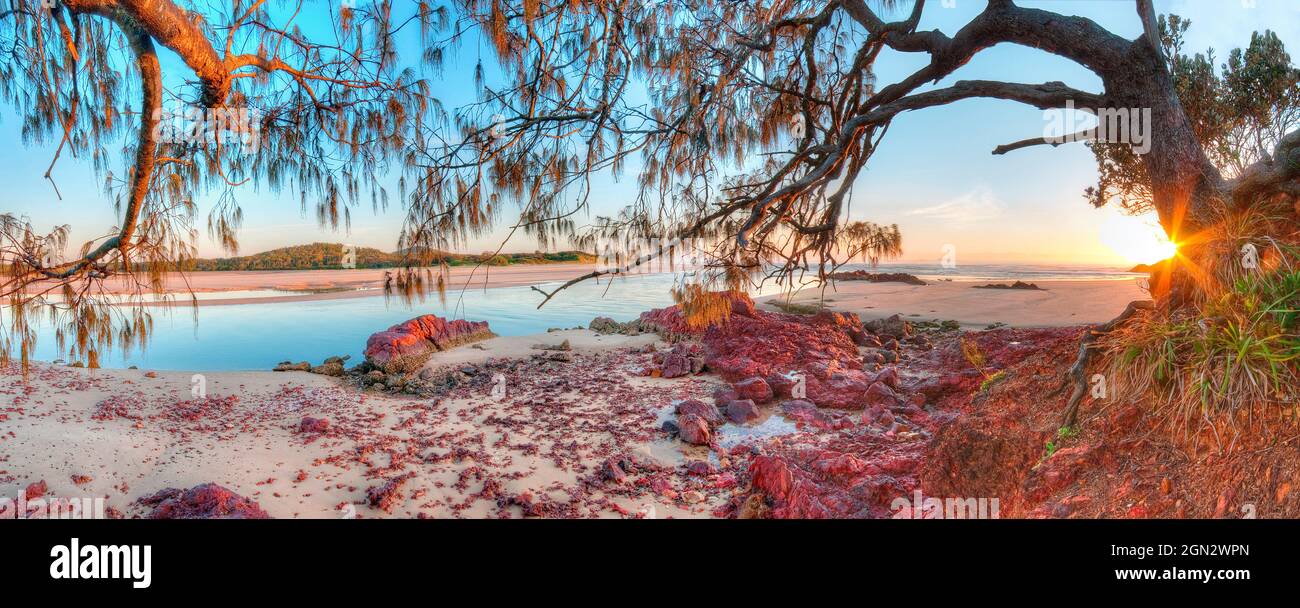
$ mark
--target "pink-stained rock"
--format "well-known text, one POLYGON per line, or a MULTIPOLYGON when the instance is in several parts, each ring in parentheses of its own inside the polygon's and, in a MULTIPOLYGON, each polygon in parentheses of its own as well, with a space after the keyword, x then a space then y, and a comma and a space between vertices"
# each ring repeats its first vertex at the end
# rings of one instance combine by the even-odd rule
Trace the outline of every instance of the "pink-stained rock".
POLYGON ((406 497, 402 488, 414 475, 414 473, 407 473, 392 478, 382 485, 368 488, 366 494, 368 504, 387 513, 391 513, 394 507, 406 497))
POLYGON ((696 445, 706 445, 710 443, 712 437, 712 433, 709 425, 702 417, 690 413, 679 416, 678 423, 680 429, 679 436, 685 443, 696 445))
POLYGON ((873 379, 876 382, 881 382, 890 388, 896 390, 900 388, 900 378, 895 367, 888 367, 877 373, 873 379))
POLYGON ((369 336, 364 353, 367 361, 389 373, 408 373, 419 369, 434 352, 443 351, 461 345, 494 337, 486 321, 473 322, 459 319, 450 321, 432 314, 421 316, 393 326, 369 336))
POLYGON ((734 400, 727 404, 726 409, 726 415, 728 419, 737 424, 745 424, 754 420, 758 419, 761 415, 755 403, 749 399, 734 400))
POLYGON ((689 375, 690 373, 690 363, 687 358, 677 354, 669 354, 664 357, 662 369, 662 378, 672 378, 689 375))
POLYGON ((749 469, 753 491, 762 493, 775 500, 784 500, 790 492, 793 482, 793 477, 785 460, 772 456, 758 456, 753 459, 749 469))
POLYGON ((256 502, 215 483, 207 483, 185 490, 167 488, 147 497, 142 498, 137 502, 154 509, 146 516, 151 519, 269 519, 270 517, 256 502))
POLYGON ((696 476, 707 476, 716 473, 716 468, 710 462, 699 460, 689 462, 686 466, 688 474, 696 476))
POLYGON ((863 461, 852 455, 846 454, 828 455, 814 462, 813 467, 822 477, 843 477, 861 474, 868 469, 868 465, 863 461))
POLYGON ((896 406, 902 403, 902 399, 898 396, 896 392, 883 382, 876 382, 871 385, 865 396, 866 404, 869 407, 882 406, 887 408, 896 406))
POLYGON ((304 417, 300 422, 297 430, 300 433, 321 433, 327 431, 330 425, 330 421, 326 418, 304 417))
POLYGON ((733 389, 727 388, 722 388, 714 391, 712 398, 713 398, 715 404, 720 408, 724 407, 729 403, 740 398, 738 394, 733 389))
POLYGON ((733 384, 733 388, 741 399, 746 399, 751 400, 757 403, 763 403, 771 400, 773 396, 773 391, 764 378, 756 377, 752 377, 733 384))
POLYGON ((624 463, 622 462, 623 458, 619 456, 615 456, 607 459, 602 463, 601 472, 602 478, 617 484, 621 484, 627 481, 627 473, 624 463))
POLYGON ((715 405, 701 401, 697 399, 688 399, 681 402, 676 406, 675 411, 679 417, 689 414, 697 416, 701 418, 710 426, 715 426, 723 422, 723 418, 721 413, 715 405))
POLYGON ((48 487, 45 481, 43 480, 30 484, 25 488, 24 493, 25 499, 30 501, 42 498, 48 491, 48 487))
POLYGON ((782 412, 787 416, 794 419, 807 422, 811 421, 817 417, 819 412, 816 406, 811 402, 804 400, 790 400, 781 404, 782 412))

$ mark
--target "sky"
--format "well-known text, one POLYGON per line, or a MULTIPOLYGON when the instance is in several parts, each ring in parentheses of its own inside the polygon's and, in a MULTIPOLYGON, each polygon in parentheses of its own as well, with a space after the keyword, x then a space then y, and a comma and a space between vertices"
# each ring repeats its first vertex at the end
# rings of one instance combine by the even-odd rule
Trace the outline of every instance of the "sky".
MULTIPOLYGON (((1160 250, 1152 218, 1129 218, 1112 209, 1095 209, 1082 197, 1085 188, 1095 183, 1096 171, 1091 153, 1081 143, 1026 148, 1000 156, 990 154, 995 146, 1042 134, 1047 118, 1041 110, 1008 101, 978 99, 899 115, 882 144, 854 184, 849 219, 899 225, 904 237, 903 262, 938 262, 948 245, 956 252, 956 262, 1129 266, 1160 250)), ((55 146, 27 146, 20 140, 18 123, 10 109, 0 107, 0 211, 28 216, 40 230, 71 223, 73 245, 107 233, 118 221, 89 162, 64 156, 53 171, 62 200, 43 176, 55 146)), ((387 210, 372 211, 368 203, 353 209, 350 232, 319 227, 311 209, 304 213, 295 194, 275 195, 245 187, 236 193, 245 215, 240 254, 317 241, 349 243, 393 251, 403 216, 393 176, 389 189, 394 201, 387 210)), ((1155 0, 1158 13, 1176 13, 1193 21, 1184 48, 1197 53, 1213 47, 1218 58, 1249 42, 1251 31, 1273 29, 1294 54, 1300 49, 1300 0, 1155 0)), ((1082 90, 1100 92, 1100 80, 1079 65, 1034 49, 1004 44, 985 51, 935 87, 967 78, 1033 83, 1059 80, 1082 90)), ((1085 17, 1128 39, 1138 36, 1140 28, 1132 0, 1062 0, 1019 3, 1085 17)), ((452 59, 434 87, 444 104, 453 107, 474 97, 470 74, 479 51, 467 47, 452 59)), ((984 8, 980 0, 935 0, 926 8, 920 28, 953 33, 984 8)), ((626 171, 620 183, 601 175, 588 217, 614 214, 634 191, 635 172, 626 171)), ((884 52, 875 65, 879 83, 895 82, 921 66, 925 55, 884 52)), ((216 193, 198 198, 199 255, 224 256, 202 228, 216 193)), ((513 218, 506 216, 495 233, 469 242, 466 252, 495 251, 513 218)), ((505 251, 533 251, 537 244, 518 234, 505 247, 505 251)), ((163 57, 164 74, 186 73, 175 57, 163 57)), ((413 58, 420 51, 408 43, 400 52, 413 58)))

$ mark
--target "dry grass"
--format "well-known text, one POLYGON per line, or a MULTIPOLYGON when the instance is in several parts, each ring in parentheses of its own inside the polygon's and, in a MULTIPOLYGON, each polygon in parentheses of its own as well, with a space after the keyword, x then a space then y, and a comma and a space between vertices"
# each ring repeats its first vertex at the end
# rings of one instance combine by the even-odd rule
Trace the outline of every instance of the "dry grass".
POLYGON ((1107 382, 1117 397, 1147 401, 1170 428, 1188 438, 1209 438, 1222 450, 1232 450, 1243 431, 1267 420, 1295 421, 1300 394, 1300 250, 1290 244, 1262 235, 1277 225, 1267 206, 1253 212, 1226 214, 1202 243, 1204 257, 1198 273, 1204 297, 1188 312, 1143 311, 1098 340, 1097 346, 1107 366, 1107 382), (1241 247, 1247 242, 1257 246, 1260 264, 1255 269, 1242 265, 1241 247))

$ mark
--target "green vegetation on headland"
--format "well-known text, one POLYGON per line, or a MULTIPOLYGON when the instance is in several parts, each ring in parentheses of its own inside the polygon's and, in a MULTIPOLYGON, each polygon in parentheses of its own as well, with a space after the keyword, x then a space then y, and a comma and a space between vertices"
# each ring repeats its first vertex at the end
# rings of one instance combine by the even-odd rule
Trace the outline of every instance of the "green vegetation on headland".
MULTIPOLYGON (((342 269, 343 245, 335 243, 313 243, 306 245, 290 246, 241 257, 196 259, 190 269, 198 271, 300 270, 329 269, 342 269)), ((538 252, 527 253, 495 254, 489 252, 477 255, 471 254, 443 253, 443 257, 450 266, 460 266, 477 264, 481 262, 493 266, 503 266, 525 264, 543 264, 572 262, 595 263, 594 255, 577 251, 547 252, 538 252)), ((387 268, 400 266, 405 258, 401 252, 385 252, 374 248, 356 247, 355 268, 387 268)))

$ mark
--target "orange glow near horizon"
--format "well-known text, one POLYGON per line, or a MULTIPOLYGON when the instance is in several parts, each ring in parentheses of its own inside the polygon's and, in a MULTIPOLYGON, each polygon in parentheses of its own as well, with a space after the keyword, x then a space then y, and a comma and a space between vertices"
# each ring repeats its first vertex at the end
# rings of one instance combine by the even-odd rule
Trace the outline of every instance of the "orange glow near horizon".
POLYGON ((1160 226, 1153 218, 1145 216, 1129 216, 1116 213, 1105 220, 1101 228, 1100 239, 1103 244, 1130 263, 1137 264, 1151 264, 1172 257, 1177 251, 1177 244, 1171 241, 1160 226))

